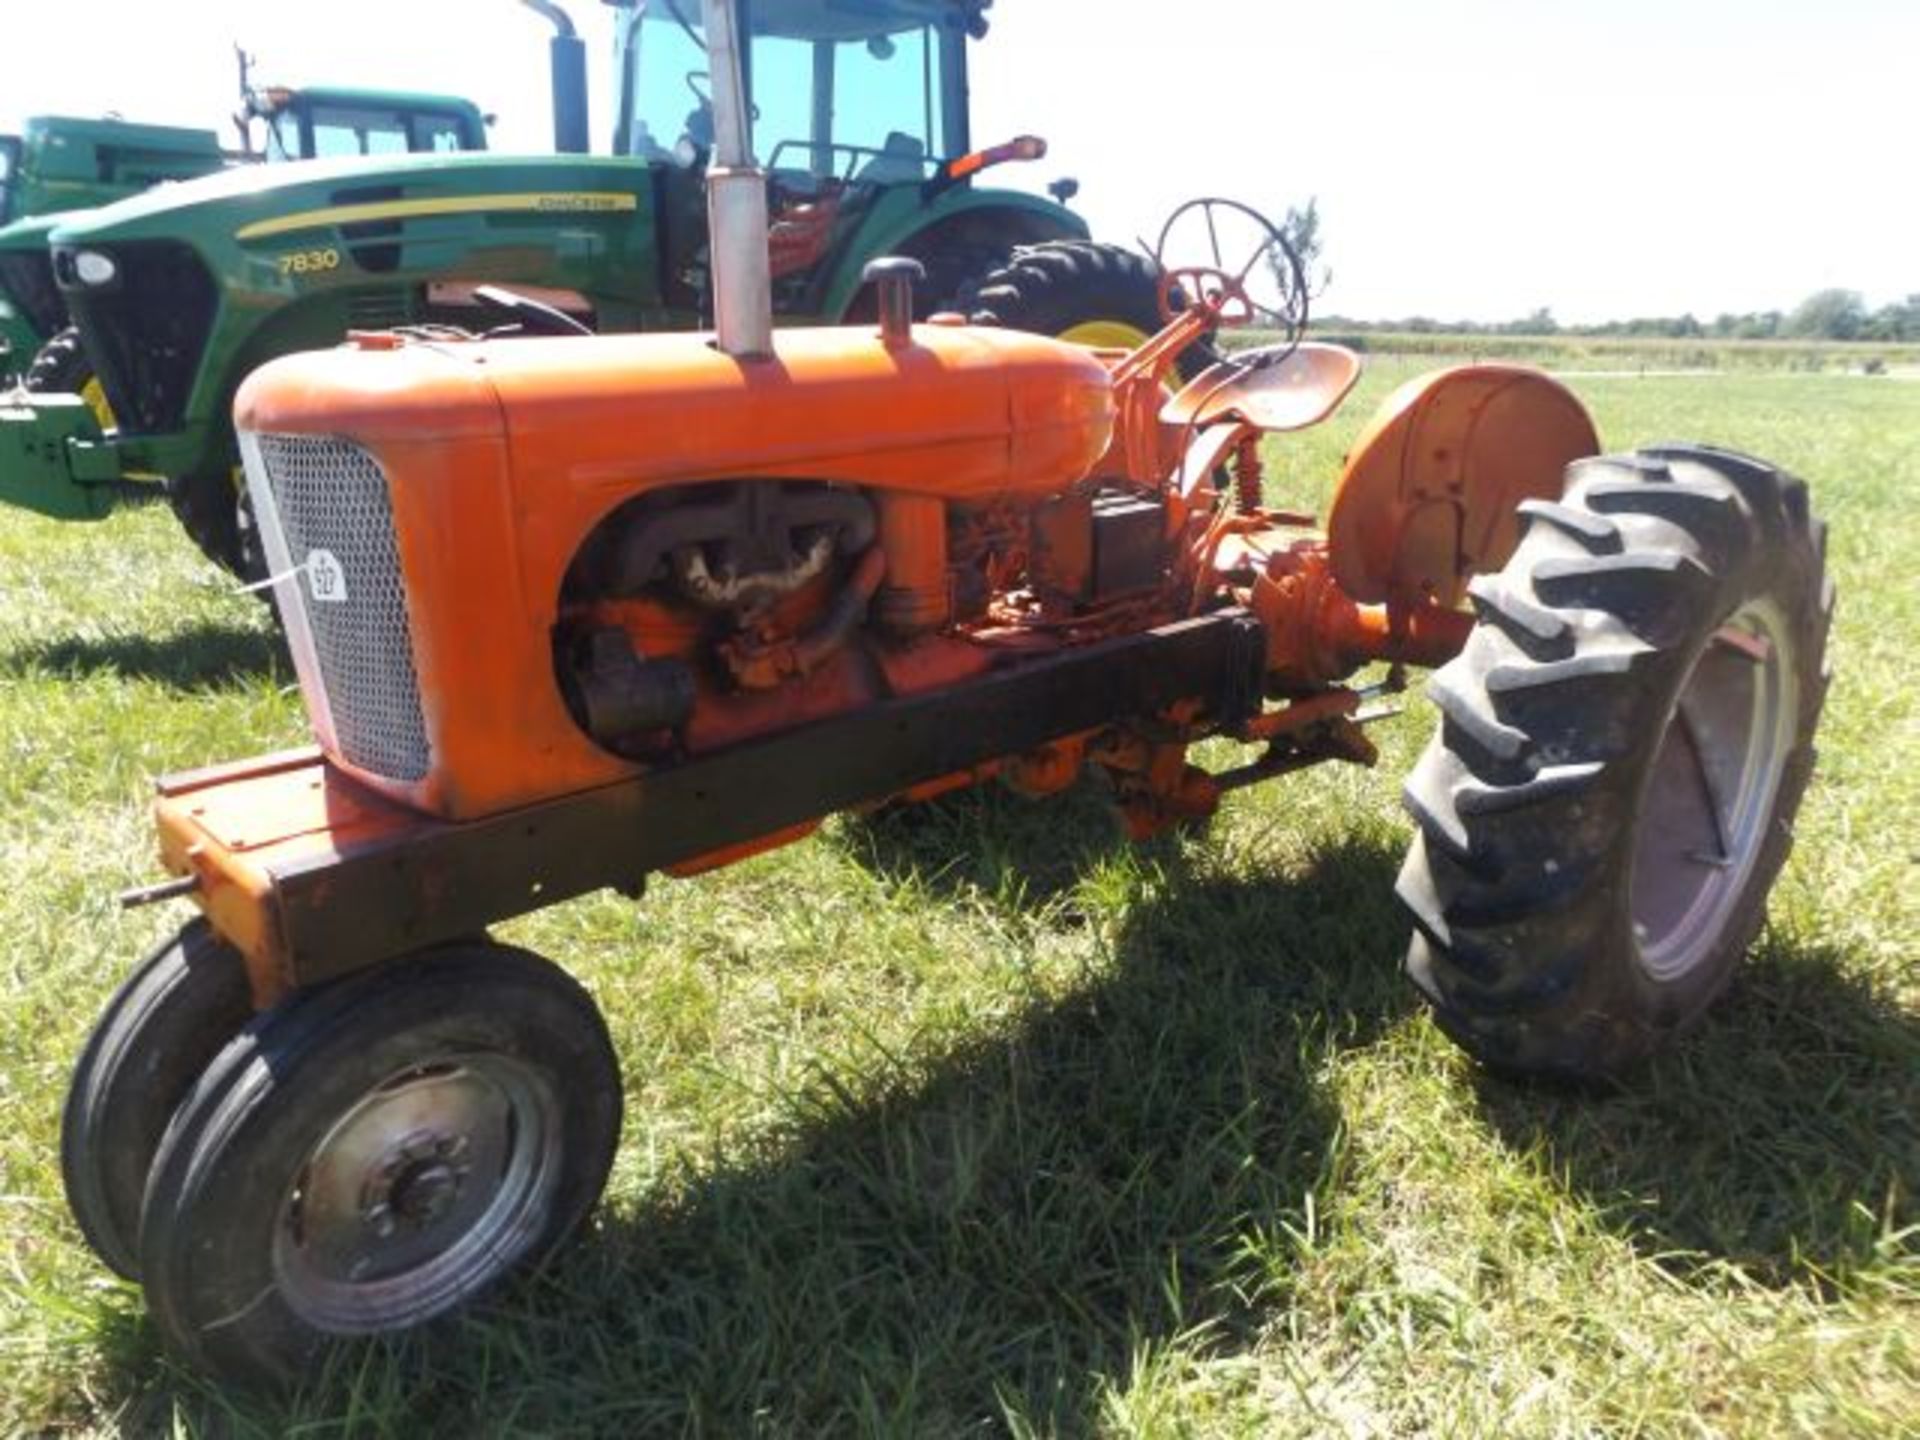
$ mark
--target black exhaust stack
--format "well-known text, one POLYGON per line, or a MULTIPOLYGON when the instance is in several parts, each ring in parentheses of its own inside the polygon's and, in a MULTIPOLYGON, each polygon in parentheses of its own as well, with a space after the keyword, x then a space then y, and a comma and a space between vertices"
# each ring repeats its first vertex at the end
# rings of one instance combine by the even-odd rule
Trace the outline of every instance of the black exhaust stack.
POLYGON ((557 32, 550 42, 552 99, 555 150, 560 153, 586 153, 590 150, 585 42, 580 38, 569 15, 551 0, 521 0, 524 5, 550 20, 557 32))

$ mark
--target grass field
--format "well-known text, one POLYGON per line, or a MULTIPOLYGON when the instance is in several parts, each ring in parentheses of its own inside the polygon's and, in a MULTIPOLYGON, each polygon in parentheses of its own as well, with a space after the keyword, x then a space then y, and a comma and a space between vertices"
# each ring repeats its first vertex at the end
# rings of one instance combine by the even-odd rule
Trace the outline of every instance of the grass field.
MULTIPOLYGON (((1846 342, 1811 340, 1764 340, 1558 335, 1456 334, 1441 332, 1343 331, 1335 324, 1315 327, 1316 339, 1346 344, 1376 358, 1391 361, 1417 358, 1428 365, 1466 359, 1528 363, 1563 371, 1640 373, 1676 371, 1789 372, 1809 374, 1920 375, 1920 344, 1892 342, 1846 342)), ((1247 331, 1228 337, 1232 343, 1257 344, 1272 338, 1263 332, 1247 331)))
MULTIPOLYGON (((810 843, 694 883, 660 882, 640 907, 606 896, 558 907, 502 932, 566 963, 604 1005, 626 1069, 627 1127, 608 1196, 585 1238, 549 1269, 408 1343, 350 1353, 306 1394, 271 1404, 213 1390, 163 1357, 139 1295, 91 1260, 65 1212, 55 1158, 65 1073, 111 986, 185 909, 117 912, 114 891, 155 877, 145 810, 150 776, 304 739, 289 667, 253 602, 228 595, 156 507, 83 528, 0 514, 0 1106, 0 1433, 1031 1435, 1892 1435, 1920 1433, 1920 726, 1911 650, 1920 638, 1920 388, 1891 380, 1748 374, 1581 382, 1611 444, 1700 437, 1764 453, 1808 477, 1831 520, 1841 603, 1822 762, 1768 928, 1727 1000, 1680 1050, 1605 1098, 1517 1087, 1478 1074, 1429 1023, 1397 971, 1408 930, 1389 893, 1407 833, 1396 789, 1432 722, 1423 700, 1382 728, 1379 771, 1327 768, 1234 798, 1206 835, 1126 849, 1092 793, 1038 809, 996 792, 885 820, 840 820, 810 843)), ((1344 445, 1409 361, 1382 363, 1340 419, 1276 453, 1276 488, 1293 504, 1322 503, 1344 445)))

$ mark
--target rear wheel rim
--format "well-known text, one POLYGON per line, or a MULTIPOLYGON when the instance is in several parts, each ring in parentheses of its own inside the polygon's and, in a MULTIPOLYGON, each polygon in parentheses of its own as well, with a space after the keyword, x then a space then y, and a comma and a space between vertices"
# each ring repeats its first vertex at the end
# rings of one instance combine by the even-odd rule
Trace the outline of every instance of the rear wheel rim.
POLYGON ((338 1334, 363 1334, 411 1326, 457 1305, 488 1285, 532 1246, 548 1227, 561 1167, 561 1116, 553 1090, 535 1070, 506 1055, 469 1053, 406 1068, 367 1091, 341 1114, 311 1151, 281 1207, 274 1234, 273 1268, 282 1298, 298 1316, 320 1330, 338 1334))
POLYGON ((1062 341, 1096 348, 1129 351, 1136 349, 1149 338, 1147 332, 1125 322, 1114 320, 1092 320, 1075 325, 1060 333, 1056 338, 1062 341))
POLYGON ((1796 738, 1798 699, 1791 631, 1781 610, 1771 600, 1759 599, 1742 606, 1710 637, 1691 667, 1660 740, 1641 807, 1633 861, 1631 908, 1639 965, 1652 980, 1666 985, 1682 980, 1714 954, 1764 852, 1785 767, 1796 738))

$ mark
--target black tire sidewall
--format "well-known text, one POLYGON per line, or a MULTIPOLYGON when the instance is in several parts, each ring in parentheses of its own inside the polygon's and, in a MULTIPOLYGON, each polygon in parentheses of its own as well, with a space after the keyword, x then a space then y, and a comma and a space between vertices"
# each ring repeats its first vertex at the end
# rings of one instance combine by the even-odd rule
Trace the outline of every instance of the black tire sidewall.
POLYGON ((90 1246, 104 1263, 126 1278, 137 1279, 139 1215, 148 1171, 176 1108, 213 1060, 253 1015, 252 997, 244 963, 238 952, 218 939, 204 919, 196 919, 151 951, 110 999, 76 1062, 61 1118, 61 1169, 69 1206, 90 1246))
MULTIPOLYGON (((972 322, 1057 337, 1082 325, 1103 320, 1124 323, 1148 338, 1168 324, 1159 311, 1157 268, 1144 257, 1120 247, 1089 241, 1053 241, 1017 249, 1008 263, 964 286, 972 322)), ((1204 339, 1188 347, 1177 363, 1179 375, 1190 380, 1216 362, 1220 356, 1204 339)))
POLYGON ((1697 1020, 1726 987, 1764 922, 1768 897, 1792 847, 1792 826, 1815 764, 1813 738, 1827 689, 1826 642, 1834 597, 1824 575, 1824 534, 1800 481, 1749 457, 1705 447, 1670 446, 1578 463, 1562 501, 1534 511, 1506 570, 1475 599, 1482 613, 1473 638, 1435 681, 1444 721, 1406 787, 1420 833, 1397 886, 1419 923, 1407 967, 1442 1028, 1490 1067, 1510 1073, 1547 1073, 1582 1081, 1615 1079, 1697 1020), (1632 888, 1662 747, 1696 667, 1723 625, 1758 601, 1773 607, 1793 691, 1792 733, 1736 892, 1720 897, 1713 936, 1681 972, 1663 976, 1648 969, 1636 930, 1632 888))

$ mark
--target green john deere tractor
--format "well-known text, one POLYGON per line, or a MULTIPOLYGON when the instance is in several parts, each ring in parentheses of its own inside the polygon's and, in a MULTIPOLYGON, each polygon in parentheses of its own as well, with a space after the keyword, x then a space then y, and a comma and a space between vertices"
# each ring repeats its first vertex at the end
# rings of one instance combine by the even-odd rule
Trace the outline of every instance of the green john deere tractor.
MULTIPOLYGON (((120 425, 104 433, 87 409, 60 395, 17 396, 0 414, 0 500, 76 520, 106 514, 124 476, 162 476, 175 511, 207 555, 242 576, 260 567, 237 488, 231 400, 244 375, 276 355, 336 343, 349 330, 444 326, 535 331, 695 329, 711 318, 704 176, 713 135, 706 52, 695 0, 615 0, 613 155, 372 157, 233 172, 139 196, 59 226, 51 238, 56 278, 120 425)), ((1093 242, 1074 213, 1037 195, 977 187, 974 177, 999 161, 1039 158, 1045 144, 1030 138, 976 151, 968 115, 968 44, 987 35, 990 0, 757 0, 742 7, 756 152, 769 171, 775 308, 785 323, 839 323, 873 304, 862 274, 876 256, 908 256, 925 266, 921 310, 966 308, 977 318, 1107 345, 1131 344, 1158 327, 1157 276, 1143 256, 1093 242)), ((579 47, 566 15, 547 0, 525 0, 560 26, 554 61, 557 149, 584 126, 582 97, 563 82, 562 46, 579 47)))
POLYGON ((343 87, 255 88, 247 81, 249 59, 242 55, 241 152, 224 152, 214 131, 63 117, 30 118, 20 136, 0 136, 0 382, 21 373, 29 389, 63 393, 90 386, 89 404, 106 427, 113 422, 54 278, 48 242, 54 227, 83 210, 99 207, 164 183, 207 175, 248 160, 275 162, 331 156, 483 150, 486 146, 486 119, 472 102, 461 97, 343 87))
POLYGON ((64 311, 51 274, 46 245, 55 214, 103 205, 165 181, 185 179, 217 171, 228 163, 214 131, 134 123, 123 120, 41 116, 28 119, 20 135, 0 135, 0 381, 32 358, 41 343, 58 328, 64 311))

